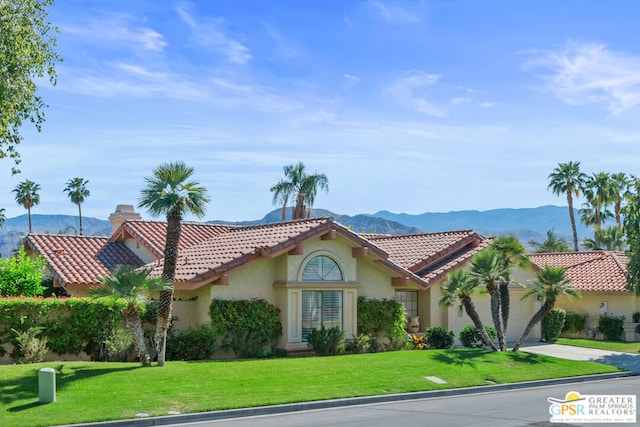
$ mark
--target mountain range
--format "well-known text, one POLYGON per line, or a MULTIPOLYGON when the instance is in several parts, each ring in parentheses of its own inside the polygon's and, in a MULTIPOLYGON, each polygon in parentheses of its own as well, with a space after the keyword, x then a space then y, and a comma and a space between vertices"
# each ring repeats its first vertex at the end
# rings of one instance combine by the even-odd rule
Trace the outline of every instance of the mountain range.
MULTIPOLYGON (((533 240, 539 242, 545 241, 547 230, 554 230, 555 234, 571 241, 571 230, 568 216, 567 207, 549 206, 543 206, 534 208, 500 209, 484 211, 467 210, 438 213, 411 214, 380 211, 374 214, 343 215, 322 209, 312 209, 313 217, 328 216, 358 232, 399 235, 404 234, 472 229, 485 236, 513 234, 529 249, 528 241, 533 240)), ((26 214, 12 218, 7 218, 0 232, 0 256, 7 257, 17 248, 28 227, 28 218, 26 214)), ((51 215, 33 214, 32 219, 32 230, 38 233, 64 233, 75 234, 78 221, 77 216, 67 215, 51 215)), ((109 221, 83 216, 83 231, 85 235, 110 235, 111 229, 109 221)), ((254 225, 281 221, 281 210, 273 210, 259 220, 238 222, 216 221, 209 222, 239 225, 254 225)), ((581 224, 577 224, 579 239, 591 235, 591 230, 581 224)))

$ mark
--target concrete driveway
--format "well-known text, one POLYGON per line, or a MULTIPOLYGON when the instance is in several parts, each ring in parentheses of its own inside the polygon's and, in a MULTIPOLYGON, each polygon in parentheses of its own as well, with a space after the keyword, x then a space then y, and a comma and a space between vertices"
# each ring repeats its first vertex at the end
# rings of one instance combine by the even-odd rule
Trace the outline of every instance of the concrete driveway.
POLYGON ((541 342, 528 342, 520 349, 523 351, 551 356, 571 360, 590 361, 615 366, 633 372, 640 372, 640 354, 636 354, 612 351, 554 344, 550 344, 541 342))

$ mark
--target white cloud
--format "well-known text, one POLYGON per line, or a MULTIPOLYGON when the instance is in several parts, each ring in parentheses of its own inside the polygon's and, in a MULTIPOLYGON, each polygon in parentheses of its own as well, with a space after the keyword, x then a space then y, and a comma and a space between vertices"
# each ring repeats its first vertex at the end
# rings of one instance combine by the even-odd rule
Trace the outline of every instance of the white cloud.
POLYGON ((544 77, 550 90, 564 102, 571 105, 602 104, 613 114, 620 114, 626 110, 634 108, 640 104, 640 57, 611 50, 603 44, 590 42, 582 43, 570 42, 563 49, 539 54, 524 64, 525 69, 541 68, 546 70, 544 77))
POLYGON ((216 52, 226 57, 230 62, 243 65, 248 63, 252 57, 248 48, 239 42, 229 37, 224 30, 225 22, 223 19, 206 17, 201 19, 196 19, 194 15, 187 10, 188 5, 186 5, 176 7, 176 12, 181 19, 191 30, 195 43, 212 49, 216 52))
POLYGON ((411 4, 407 3, 403 4, 386 2, 379 0, 371 0, 362 4, 378 18, 384 22, 389 24, 398 25, 415 24, 421 22, 422 16, 421 3, 411 4))
POLYGON ((343 85, 345 89, 349 89, 359 84, 360 80, 361 80, 359 77, 348 74, 343 74, 344 81, 344 85, 343 85))
POLYGON ((144 50, 148 51, 159 52, 163 50, 167 43, 164 39, 163 35, 151 28, 140 26, 132 22, 132 18, 126 15, 118 14, 113 14, 89 21, 87 25, 83 27, 68 26, 64 28, 65 33, 74 34, 82 37, 78 40, 91 41, 101 41, 110 44, 115 44, 135 50, 144 50))
POLYGON ((437 117, 446 117, 447 113, 447 109, 443 106, 437 105, 430 100, 425 93, 425 89, 436 85, 441 78, 441 76, 434 74, 429 74, 422 71, 412 71, 409 76, 396 79, 387 89, 387 93, 391 95, 395 100, 401 104, 416 110, 424 114, 437 117))

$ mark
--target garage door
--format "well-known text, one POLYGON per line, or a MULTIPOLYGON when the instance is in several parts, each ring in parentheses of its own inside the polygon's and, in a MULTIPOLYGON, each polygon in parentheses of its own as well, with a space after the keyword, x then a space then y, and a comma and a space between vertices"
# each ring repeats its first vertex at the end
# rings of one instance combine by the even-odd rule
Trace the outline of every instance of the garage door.
MULTIPOLYGON (((535 308, 533 302, 528 300, 520 301, 523 290, 516 289, 510 291, 510 311, 508 327, 506 339, 508 343, 513 343, 517 342, 534 312, 535 308)), ((459 315, 458 307, 450 307, 448 315, 448 329, 453 331, 456 335, 456 343, 459 344, 458 335, 461 328, 473 323, 463 309, 462 315, 459 315)), ((490 308, 490 297, 486 294, 481 295, 476 295, 472 298, 477 311, 484 325, 493 327, 490 308)), ((536 341, 540 339, 540 329, 538 325, 531 333, 527 339, 529 341, 536 341)))

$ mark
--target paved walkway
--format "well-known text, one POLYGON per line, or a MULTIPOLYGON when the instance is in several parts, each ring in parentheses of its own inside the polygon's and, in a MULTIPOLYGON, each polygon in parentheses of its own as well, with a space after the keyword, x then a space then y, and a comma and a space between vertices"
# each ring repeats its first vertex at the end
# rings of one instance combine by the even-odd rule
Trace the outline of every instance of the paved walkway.
POLYGON ((595 349, 538 342, 528 342, 520 349, 523 351, 572 360, 591 361, 614 366, 634 372, 640 372, 640 354, 636 354, 605 350, 595 349))

